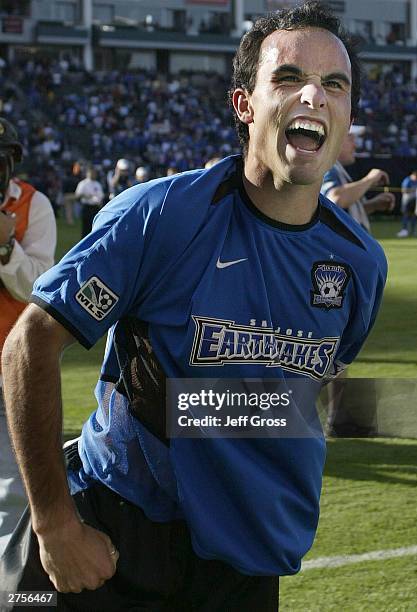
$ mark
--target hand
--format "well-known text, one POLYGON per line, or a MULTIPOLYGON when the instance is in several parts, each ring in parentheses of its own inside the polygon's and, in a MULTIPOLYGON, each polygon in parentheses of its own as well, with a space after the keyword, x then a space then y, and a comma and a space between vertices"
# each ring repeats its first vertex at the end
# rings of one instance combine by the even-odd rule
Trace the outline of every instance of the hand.
POLYGON ((389 176, 385 171, 378 169, 371 169, 366 176, 366 179, 370 180, 372 182, 371 186, 386 185, 389 183, 389 176))
POLYGON ((14 233, 17 220, 15 213, 9 214, 0 212, 0 244, 6 244, 14 233))
POLYGON ((83 523, 76 521, 68 527, 46 534, 38 535, 41 562, 43 567, 57 591, 79 593, 83 589, 95 590, 101 586, 114 575, 119 555, 109 537, 104 533, 83 523))
POLYGON ((395 206, 395 198, 394 194, 388 192, 384 192, 366 201, 365 205, 368 213, 371 213, 377 211, 387 211, 391 212, 395 206))

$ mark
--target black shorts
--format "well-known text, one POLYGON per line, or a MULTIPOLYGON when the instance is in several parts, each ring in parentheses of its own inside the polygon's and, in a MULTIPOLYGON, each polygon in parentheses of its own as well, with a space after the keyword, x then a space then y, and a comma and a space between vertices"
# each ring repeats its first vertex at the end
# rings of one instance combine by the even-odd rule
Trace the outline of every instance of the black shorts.
MULTIPOLYGON (((86 523, 107 533, 120 553, 116 574, 100 588, 94 591, 85 590, 78 594, 58 594, 58 608, 43 607, 42 610, 65 612, 73 611, 84 612, 192 612, 274 612, 278 610, 278 577, 262 576, 248 576, 241 574, 226 563, 201 559, 193 551, 187 524, 183 521, 160 523, 150 521, 139 507, 125 500, 101 484, 97 484, 74 496, 80 514, 86 523)), ((55 590, 40 562, 37 539, 31 529, 28 511, 17 527, 0 562, 0 583, 2 591, 48 591, 55 590)), ((25 611, 29 608, 18 606, 11 609, 25 611)), ((9 609, 1 607, 1 612, 9 609)))

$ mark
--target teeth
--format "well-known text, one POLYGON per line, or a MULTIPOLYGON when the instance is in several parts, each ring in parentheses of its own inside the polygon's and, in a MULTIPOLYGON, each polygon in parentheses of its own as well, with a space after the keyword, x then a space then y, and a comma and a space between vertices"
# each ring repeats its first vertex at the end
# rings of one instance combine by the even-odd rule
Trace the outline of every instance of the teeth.
POLYGON ((289 125, 287 129, 303 129, 318 132, 320 136, 325 136, 325 131, 323 125, 318 123, 304 120, 298 120, 296 119, 289 125))

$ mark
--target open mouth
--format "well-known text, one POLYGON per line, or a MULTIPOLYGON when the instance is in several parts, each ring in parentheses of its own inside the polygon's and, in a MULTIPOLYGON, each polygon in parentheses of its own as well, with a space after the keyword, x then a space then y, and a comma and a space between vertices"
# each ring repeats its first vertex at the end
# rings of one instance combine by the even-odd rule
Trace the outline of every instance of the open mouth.
POLYGON ((288 143, 294 148, 301 151, 315 152, 318 151, 326 140, 326 134, 323 124, 306 122, 296 120, 289 125, 285 131, 285 133, 288 143))

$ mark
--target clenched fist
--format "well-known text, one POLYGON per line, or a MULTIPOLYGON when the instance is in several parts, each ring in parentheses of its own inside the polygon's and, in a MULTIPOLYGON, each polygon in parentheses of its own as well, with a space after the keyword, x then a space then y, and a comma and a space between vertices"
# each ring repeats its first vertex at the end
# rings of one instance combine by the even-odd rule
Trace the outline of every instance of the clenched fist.
POLYGON ((375 168, 370 170, 366 176, 366 178, 372 181, 372 186, 376 186, 387 185, 389 182, 389 175, 384 171, 379 169, 375 169, 375 168))
POLYGON ((57 591, 65 593, 79 593, 84 589, 95 590, 101 586, 115 574, 119 554, 108 536, 104 533, 83 523, 75 522, 49 534, 38 535, 41 562, 43 567, 57 591))

